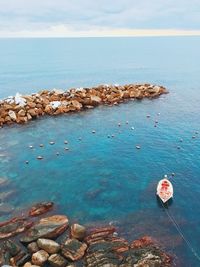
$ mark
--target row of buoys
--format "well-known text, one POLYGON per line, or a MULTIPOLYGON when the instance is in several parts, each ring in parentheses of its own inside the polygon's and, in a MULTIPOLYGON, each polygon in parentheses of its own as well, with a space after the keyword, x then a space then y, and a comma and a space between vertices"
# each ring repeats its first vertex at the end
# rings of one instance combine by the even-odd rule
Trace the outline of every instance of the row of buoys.
MULTIPOLYGON (((154 127, 157 127, 157 124, 160 122, 156 119, 154 122, 154 127)), ((195 135, 192 136, 192 139, 195 139, 197 134, 200 132, 196 131, 195 130, 195 135)), ((107 138, 112 138, 110 137, 114 138, 116 136, 113 134, 111 135, 107 135, 107 138)), ((91 132, 92 134, 96 134, 96 130, 94 128, 91 132)), ((50 141, 49 143, 50 145, 54 145, 55 143, 55 141, 50 141)), ((135 145, 136 149, 141 149, 141 146, 139 145, 135 145)), ((42 160, 43 158, 43 156, 38 156, 37 158, 38 160, 42 160)), ((149 114, 147 114, 146 117, 149 118, 152 116, 149 114)), ((118 122, 118 127, 121 127, 121 122, 118 122)), ((32 149, 35 147, 32 145, 30 145, 29 148, 32 149)), ((65 139, 64 144, 68 144, 68 141, 66 140, 65 139)), ((44 144, 40 144, 39 147, 44 147, 44 144)), ((178 140, 181 142, 183 142, 183 139, 181 138, 178 140)), ((58 152, 56 152, 56 155, 58 156, 61 154, 58 152)), ((64 150, 69 150, 69 148, 67 147, 65 147, 64 150)), ((78 140, 81 141, 82 139, 82 137, 79 137, 78 140)), ((179 146, 177 146, 177 149, 181 149, 181 147, 179 146)), ((132 126, 131 129, 132 130, 136 129, 132 126)), ((129 121, 126 121, 127 126, 129 123, 129 121)), ((157 116, 161 115, 159 114, 161 113, 157 113, 157 116)), ((28 164, 28 161, 26 161, 26 164, 28 164)))

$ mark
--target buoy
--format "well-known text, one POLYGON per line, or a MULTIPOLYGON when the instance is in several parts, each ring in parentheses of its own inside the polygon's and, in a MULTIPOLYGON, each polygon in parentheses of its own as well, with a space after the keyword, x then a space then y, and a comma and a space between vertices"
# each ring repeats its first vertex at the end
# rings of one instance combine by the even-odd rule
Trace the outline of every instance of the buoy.
POLYGON ((42 144, 38 145, 41 147, 44 147, 44 145, 42 144))
POLYGON ((67 147, 64 148, 66 151, 70 149, 67 147))
POLYGON ((175 176, 175 173, 170 174, 173 176, 175 176))
POLYGON ((121 125, 121 123, 118 123, 119 128, 121 125))
POLYGON ((77 140, 81 141, 82 139, 82 137, 78 137, 80 138, 77 140))
POLYGON ((183 142, 183 139, 182 138, 178 141, 183 142))
POLYGON ((26 164, 29 164, 29 161, 25 161, 26 164))
POLYGON ((140 149, 141 147, 138 145, 136 145, 136 149, 140 149))
POLYGON ((126 121, 126 124, 129 124, 129 121, 126 121))
POLYGON ((145 116, 148 118, 152 117, 148 114, 145 116))
POLYGON ((33 145, 30 145, 29 148, 32 149, 34 148, 33 145))
POLYGON ((54 141, 50 141, 49 143, 50 145, 54 145, 56 143, 54 141))
POLYGON ((192 136, 192 139, 195 139, 196 137, 197 136, 192 136))
POLYGON ((110 138, 110 135, 106 136, 109 138, 110 138))
POLYGON ((112 134, 111 137, 113 138, 115 135, 112 134))
POLYGON ((68 144, 68 141, 66 140, 65 139, 64 144, 68 144))
POLYGON ((177 145, 177 149, 180 149, 182 147, 178 146, 177 145))
POLYGON ((134 127, 131 127, 132 130, 134 130, 134 127))
POLYGON ((42 156, 38 156, 37 158, 38 160, 42 160, 44 158, 42 156))
POLYGON ((57 157, 59 154, 59 152, 56 152, 57 157))
POLYGON ((156 119, 155 123, 157 124, 158 122, 156 119))
POLYGON ((91 132, 94 134, 97 132, 94 130, 91 132))

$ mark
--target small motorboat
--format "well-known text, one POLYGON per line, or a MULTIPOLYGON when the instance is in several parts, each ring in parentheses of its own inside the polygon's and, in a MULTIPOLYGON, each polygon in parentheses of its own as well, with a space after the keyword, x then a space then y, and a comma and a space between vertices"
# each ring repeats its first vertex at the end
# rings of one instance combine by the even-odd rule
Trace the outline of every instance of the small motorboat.
POLYGON ((167 175, 165 175, 163 179, 158 182, 157 189, 157 197, 158 195, 160 199, 161 199, 163 203, 165 203, 172 198, 173 198, 173 187, 171 183, 168 179, 167 175))

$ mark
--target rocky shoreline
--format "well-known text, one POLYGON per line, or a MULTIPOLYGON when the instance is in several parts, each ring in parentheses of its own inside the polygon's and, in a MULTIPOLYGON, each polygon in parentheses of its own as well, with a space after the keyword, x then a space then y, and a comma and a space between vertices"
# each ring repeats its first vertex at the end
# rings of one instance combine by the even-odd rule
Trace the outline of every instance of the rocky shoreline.
POLYGON ((172 258, 158 247, 155 241, 150 236, 145 236, 130 243, 123 238, 118 236, 117 229, 113 226, 104 226, 96 228, 88 228, 76 223, 71 224, 67 216, 63 215, 51 215, 47 217, 43 217, 45 213, 52 212, 54 205, 52 202, 44 202, 36 205, 22 215, 0 223, 0 266, 7 267, 12 266, 35 267, 43 266, 60 267, 76 267, 80 266, 91 267, 154 267, 168 267, 172 266, 172 258))
POLYGON ((17 92, 16 96, 11 96, 0 101, 0 126, 16 123, 21 124, 26 123, 31 120, 46 115, 56 115, 71 112, 76 112, 87 109, 91 109, 99 105, 110 105, 108 106, 116 105, 130 99, 154 98, 166 93, 167 93, 166 87, 148 84, 129 84, 124 86, 116 85, 102 85, 91 88, 81 88, 71 89, 66 91, 55 89, 51 91, 45 90, 39 92, 31 95, 21 95, 17 92))

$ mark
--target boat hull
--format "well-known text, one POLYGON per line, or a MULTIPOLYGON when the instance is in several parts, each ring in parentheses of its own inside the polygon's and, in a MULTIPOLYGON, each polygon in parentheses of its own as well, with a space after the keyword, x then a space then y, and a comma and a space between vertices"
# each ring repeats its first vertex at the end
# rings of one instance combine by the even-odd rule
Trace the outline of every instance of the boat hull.
POLYGON ((160 180, 157 186, 157 195, 161 200, 164 203, 168 202, 172 197, 173 199, 173 187, 171 183, 168 179, 164 179, 160 180))

